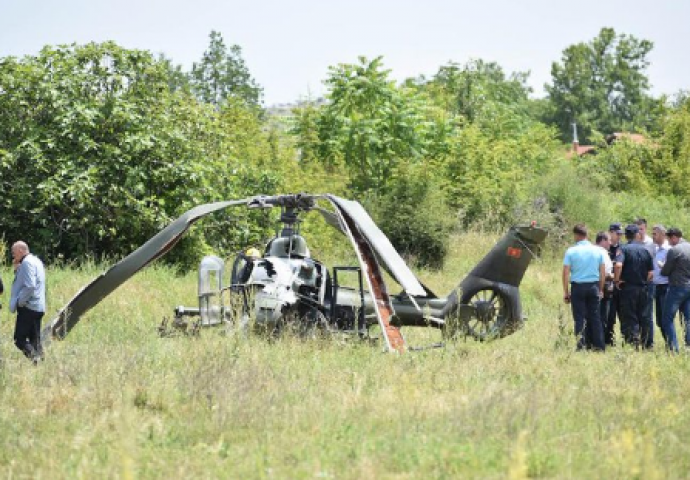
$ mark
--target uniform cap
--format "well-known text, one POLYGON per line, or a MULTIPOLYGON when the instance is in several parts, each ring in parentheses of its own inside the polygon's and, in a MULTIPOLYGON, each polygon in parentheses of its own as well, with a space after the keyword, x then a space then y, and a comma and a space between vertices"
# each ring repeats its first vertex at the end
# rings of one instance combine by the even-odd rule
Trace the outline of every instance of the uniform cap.
POLYGON ((634 224, 630 224, 625 227, 625 234, 628 235, 635 235, 639 233, 639 229, 638 225, 634 224))
POLYGON ((253 258, 257 258, 261 256, 259 250, 253 247, 250 248, 245 251, 245 256, 248 257, 253 258))
POLYGON ((623 233, 623 229, 621 223, 612 223, 609 228, 609 230, 610 232, 623 233))

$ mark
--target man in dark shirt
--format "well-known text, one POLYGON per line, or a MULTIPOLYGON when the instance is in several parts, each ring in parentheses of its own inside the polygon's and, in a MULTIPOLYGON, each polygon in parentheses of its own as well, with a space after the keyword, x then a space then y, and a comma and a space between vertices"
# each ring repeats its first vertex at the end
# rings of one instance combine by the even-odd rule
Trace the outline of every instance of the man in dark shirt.
POLYGON ((662 312, 662 331, 665 337, 667 348, 673 352, 678 352, 678 344, 675 331, 674 320, 676 313, 682 308, 685 321, 685 337, 686 347, 690 346, 690 329, 688 325, 690 317, 690 243, 683 240, 681 229, 671 228, 666 232, 671 247, 667 254, 666 261, 661 270, 661 275, 667 276, 669 284, 662 312))
MULTIPOLYGON (((615 336, 614 329, 616 322, 616 317, 621 315, 618 314, 620 306, 619 297, 619 289, 614 289, 610 302, 608 314, 605 320, 605 341, 608 346, 613 346, 615 343, 615 336)), ((614 264, 616 259, 621 254, 621 239, 624 233, 621 223, 612 223, 609 228, 610 241, 609 252, 609 257, 614 264)))
POLYGON ((614 282, 619 291, 621 330, 624 342, 636 347, 651 348, 651 338, 650 325, 646 317, 648 310, 648 283, 652 280, 653 272, 653 259, 648 249, 642 244, 638 226, 632 223, 625 228, 625 235, 628 242, 621 249, 621 253, 616 259, 614 269, 614 282))

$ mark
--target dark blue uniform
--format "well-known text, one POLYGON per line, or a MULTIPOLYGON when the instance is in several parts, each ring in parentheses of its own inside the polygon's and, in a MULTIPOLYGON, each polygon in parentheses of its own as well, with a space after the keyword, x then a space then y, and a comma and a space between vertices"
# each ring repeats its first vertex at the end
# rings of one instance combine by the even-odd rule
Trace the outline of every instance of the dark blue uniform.
MULTIPOLYGON (((604 332, 606 345, 613 346, 615 342, 615 336, 614 329, 616 322, 616 316, 620 317, 619 310, 620 303, 619 300, 619 290, 614 288, 610 299, 606 299, 601 303, 607 307, 607 313, 605 317, 602 317, 602 321, 605 322, 604 327, 604 332)), ((609 257, 614 265, 621 252, 621 245, 615 245, 611 244, 609 248, 609 257)))
POLYGON ((621 332, 625 343, 633 345, 638 349, 641 345, 645 348, 651 347, 652 332, 650 330, 651 326, 647 320, 650 305, 648 293, 648 284, 649 272, 653 271, 653 259, 648 249, 642 243, 628 243, 621 248, 620 254, 615 261, 622 264, 622 269, 620 277, 619 294, 621 326, 621 332))

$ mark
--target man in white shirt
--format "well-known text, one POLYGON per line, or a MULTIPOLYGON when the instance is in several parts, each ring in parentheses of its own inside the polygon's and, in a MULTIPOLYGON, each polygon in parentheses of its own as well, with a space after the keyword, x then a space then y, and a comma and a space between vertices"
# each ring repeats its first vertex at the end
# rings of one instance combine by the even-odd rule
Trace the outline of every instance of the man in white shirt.
POLYGON ((611 244, 611 237, 609 233, 604 231, 599 231, 596 236, 596 245, 604 251, 605 284, 603 294, 603 296, 600 301, 600 315, 601 319, 607 319, 611 307, 614 288, 613 279, 613 263, 609 255, 609 251, 611 244))
POLYGON ((46 279, 44 266, 39 258, 30 253, 28 245, 22 241, 17 241, 12 246, 11 251, 16 269, 15 277, 11 289, 10 312, 17 313, 14 336, 14 340, 16 347, 35 363, 42 357, 42 349, 40 341, 41 321, 46 309, 45 286, 46 279))
POLYGON ((668 251, 670 248, 666 235, 667 229, 662 225, 654 225, 652 235, 655 248, 655 255, 653 279, 653 293, 656 324, 661 331, 665 341, 666 339, 665 332, 663 331, 661 322, 662 318, 662 310, 665 298, 668 288, 668 277, 661 275, 661 269, 665 263, 668 251))
POLYGON ((637 225, 639 230, 642 241, 646 246, 652 246, 654 243, 653 238, 647 235, 647 223, 646 219, 642 218, 638 218, 634 223, 637 225))

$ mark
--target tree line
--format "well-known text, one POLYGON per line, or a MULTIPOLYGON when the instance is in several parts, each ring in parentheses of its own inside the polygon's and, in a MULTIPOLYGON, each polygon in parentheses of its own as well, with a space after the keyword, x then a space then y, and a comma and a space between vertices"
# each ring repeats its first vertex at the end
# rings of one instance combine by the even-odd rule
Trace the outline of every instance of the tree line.
MULTIPOLYGON (((45 47, 35 56, 0 58, 0 235, 9 240, 24 238, 48 259, 78 260, 128 254, 182 212, 200 203, 288 191, 332 192, 362 201, 397 247, 417 263, 439 267, 447 251, 449 233, 458 227, 499 228, 530 216, 558 231, 575 216, 596 219, 572 188, 588 198, 620 191, 603 211, 618 218, 628 215, 632 205, 673 205, 667 220, 685 221, 681 214, 688 197, 686 177, 690 166, 690 103, 682 92, 672 98, 651 96, 646 70, 653 43, 604 28, 595 39, 568 47, 554 64, 545 99, 532 99, 527 73, 505 73, 500 65, 480 59, 440 66, 436 74, 394 82, 381 57, 331 66, 324 81, 328 90, 326 102, 301 102, 287 121, 277 121, 262 108, 262 89, 251 75, 238 45, 226 45, 220 33, 211 31, 209 47, 188 72, 166 56, 124 48, 112 42, 45 47), (578 125, 581 141, 602 145, 597 156, 566 160, 564 143, 570 141, 573 122, 578 125), (647 143, 622 141, 604 149, 604 135, 618 131, 644 133, 647 143), (562 184, 571 177, 578 185, 562 184)), ((183 263, 212 248, 228 251, 261 240, 273 227, 271 219, 257 213, 235 210, 228 216, 215 216, 190 234, 169 258, 183 263)), ((327 237, 315 227, 312 235, 327 237)))

